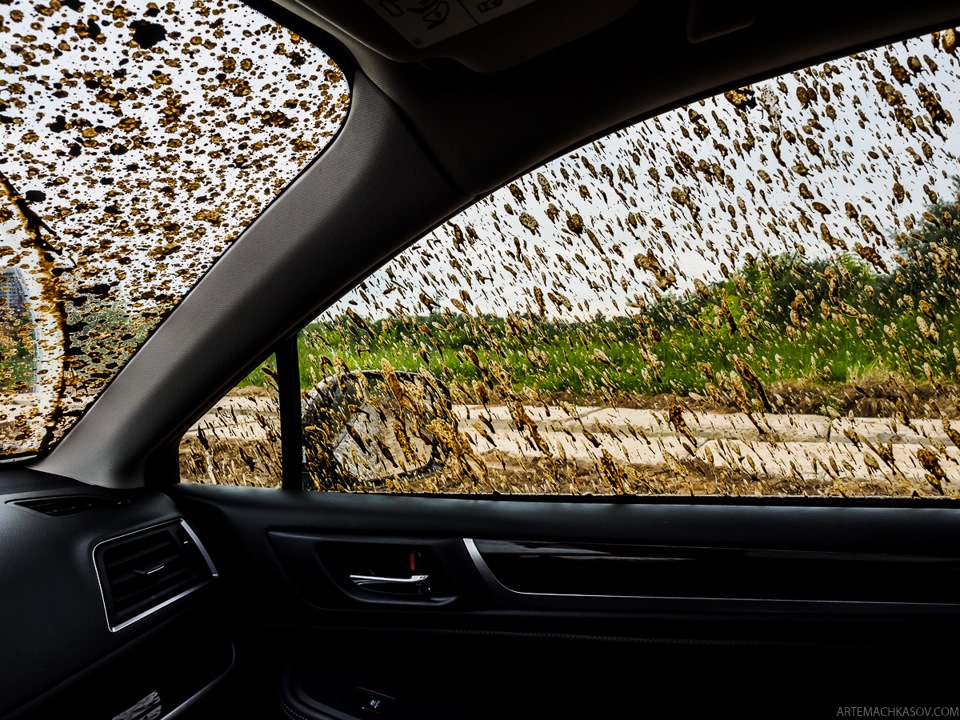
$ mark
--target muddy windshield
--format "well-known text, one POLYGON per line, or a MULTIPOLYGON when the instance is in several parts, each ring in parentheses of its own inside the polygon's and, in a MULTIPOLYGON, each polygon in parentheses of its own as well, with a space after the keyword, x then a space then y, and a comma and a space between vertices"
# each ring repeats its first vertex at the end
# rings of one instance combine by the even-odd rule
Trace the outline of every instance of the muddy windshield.
POLYGON ((326 55, 305 40, 239 3, 199 0, 189 3, 54 1, 48 5, 12 1, 0 8, 0 389, 0 456, 13 457, 41 452, 56 443, 175 305, 234 239, 328 142, 344 119, 349 90, 341 72, 326 55))

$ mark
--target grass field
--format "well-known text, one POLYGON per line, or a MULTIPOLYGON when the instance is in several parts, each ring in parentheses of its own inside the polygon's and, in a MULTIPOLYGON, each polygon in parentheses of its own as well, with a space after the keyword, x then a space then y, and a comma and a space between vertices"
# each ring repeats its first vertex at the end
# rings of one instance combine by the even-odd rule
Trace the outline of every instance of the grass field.
MULTIPOLYGON (((427 370, 464 392, 463 402, 478 402, 482 393, 497 400, 512 392, 521 397, 558 398, 578 403, 637 404, 657 395, 702 396, 722 405, 763 404, 762 393, 773 406, 776 401, 765 388, 802 385, 809 388, 885 383, 913 386, 955 384, 958 360, 956 342, 960 329, 960 312, 935 320, 939 337, 936 345, 918 326, 915 314, 906 311, 883 320, 838 316, 809 323, 805 329, 779 327, 768 321, 756 322, 748 332, 732 332, 729 327, 676 327, 664 333, 636 318, 599 319, 589 323, 557 323, 518 318, 511 321, 528 332, 520 338, 503 318, 438 315, 413 319, 406 327, 399 321, 363 321, 349 318, 308 326, 299 339, 301 387, 306 388, 335 371, 334 357, 351 369, 378 369, 384 359, 397 370, 427 370)), ((244 385, 263 385, 265 377, 261 368, 244 380, 244 385)))
MULTIPOLYGON (((723 280, 681 292, 655 293, 618 317, 560 319, 545 312, 542 291, 537 312, 485 314, 453 298, 445 309, 436 303, 430 315, 410 315, 399 299, 392 317, 361 317, 345 303, 327 321, 310 324, 299 336, 301 385, 304 389, 340 369, 378 369, 384 360, 397 370, 427 370, 452 386, 462 402, 477 402, 489 397, 563 398, 574 402, 635 403, 660 395, 709 397, 719 404, 769 409, 775 404, 765 388, 786 383, 820 387, 862 382, 891 382, 907 386, 930 384, 936 387, 957 383, 960 355, 960 204, 931 205, 945 221, 893 241, 899 249, 888 267, 876 258, 872 264, 852 252, 814 260, 793 253, 749 259, 723 280)), ((263 370, 258 368, 243 384, 263 385, 263 370)))

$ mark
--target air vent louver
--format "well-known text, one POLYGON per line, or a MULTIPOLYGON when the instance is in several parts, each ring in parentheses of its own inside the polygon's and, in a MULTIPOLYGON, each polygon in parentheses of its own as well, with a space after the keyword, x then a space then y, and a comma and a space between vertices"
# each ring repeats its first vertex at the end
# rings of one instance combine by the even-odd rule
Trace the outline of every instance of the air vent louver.
POLYGON ((33 498, 14 501, 13 504, 51 516, 66 516, 92 510, 126 504, 127 501, 108 497, 92 495, 79 495, 75 496, 65 496, 33 498))
POLYGON ((101 543, 94 551, 94 558, 101 585, 110 630, 117 630, 182 597, 210 581, 217 574, 196 536, 183 520, 168 524, 140 531, 101 543))

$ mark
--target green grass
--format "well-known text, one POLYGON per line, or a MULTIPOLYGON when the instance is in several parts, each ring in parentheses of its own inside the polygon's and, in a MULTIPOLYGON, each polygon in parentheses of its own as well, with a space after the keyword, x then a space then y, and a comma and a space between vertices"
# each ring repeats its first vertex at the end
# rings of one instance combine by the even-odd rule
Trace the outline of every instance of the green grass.
MULTIPOLYGON (((384 359, 398 370, 418 371, 423 366, 447 382, 469 386, 481 380, 492 391, 503 387, 496 378, 495 364, 506 368, 513 392, 565 393, 573 399, 600 396, 704 393, 708 384, 722 384, 738 373, 736 358, 742 359, 764 385, 785 379, 831 383, 852 381, 880 370, 918 381, 955 381, 957 364, 953 349, 960 334, 960 312, 941 318, 937 345, 922 335, 916 321, 917 312, 907 310, 883 319, 858 320, 850 317, 821 318, 802 330, 772 323, 755 322, 749 336, 726 325, 714 326, 708 314, 701 318, 699 332, 688 325, 662 330, 658 341, 642 318, 602 319, 592 323, 558 324, 526 319, 523 339, 508 331, 503 318, 486 317, 470 323, 462 316, 435 316, 418 318, 407 327, 397 321, 367 321, 369 332, 350 319, 308 326, 298 340, 302 389, 334 373, 333 357, 339 357, 349 369, 379 369, 384 359), (475 350, 479 368, 463 349, 467 344, 475 350), (698 364, 709 366, 712 378, 698 364)), ((262 368, 251 373, 242 384, 264 385, 265 379, 262 368)))
MULTIPOLYGON (((472 316, 447 310, 426 316, 365 319, 350 310, 335 320, 310 325, 299 336, 301 386, 305 388, 336 371, 335 359, 351 370, 378 369, 384 360, 398 370, 416 371, 423 367, 475 398, 477 386, 493 397, 514 394, 561 393, 573 400, 590 398, 614 401, 625 396, 684 395, 691 393, 759 395, 759 389, 739 390, 781 381, 801 381, 825 384, 855 381, 869 374, 890 374, 911 382, 955 383, 960 359, 960 275, 955 268, 960 252, 960 205, 945 205, 937 210, 954 221, 943 226, 930 226, 900 242, 895 270, 879 274, 858 256, 850 254, 808 260, 794 253, 751 259, 725 279, 681 296, 667 293, 634 315, 565 323, 532 315, 472 316), (940 262, 938 252, 953 257, 953 264, 940 262)), ((244 382, 263 384, 263 373, 260 369, 244 382)))

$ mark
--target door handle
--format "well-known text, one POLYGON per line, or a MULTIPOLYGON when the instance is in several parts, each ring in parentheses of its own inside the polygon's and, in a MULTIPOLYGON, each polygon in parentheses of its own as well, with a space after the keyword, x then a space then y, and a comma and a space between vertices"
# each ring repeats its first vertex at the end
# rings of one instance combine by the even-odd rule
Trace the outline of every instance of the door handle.
POLYGON ((413 575, 409 577, 393 577, 358 575, 350 574, 349 578, 352 583, 363 590, 374 592, 405 595, 414 595, 425 594, 430 591, 429 582, 430 576, 426 574, 413 575))

